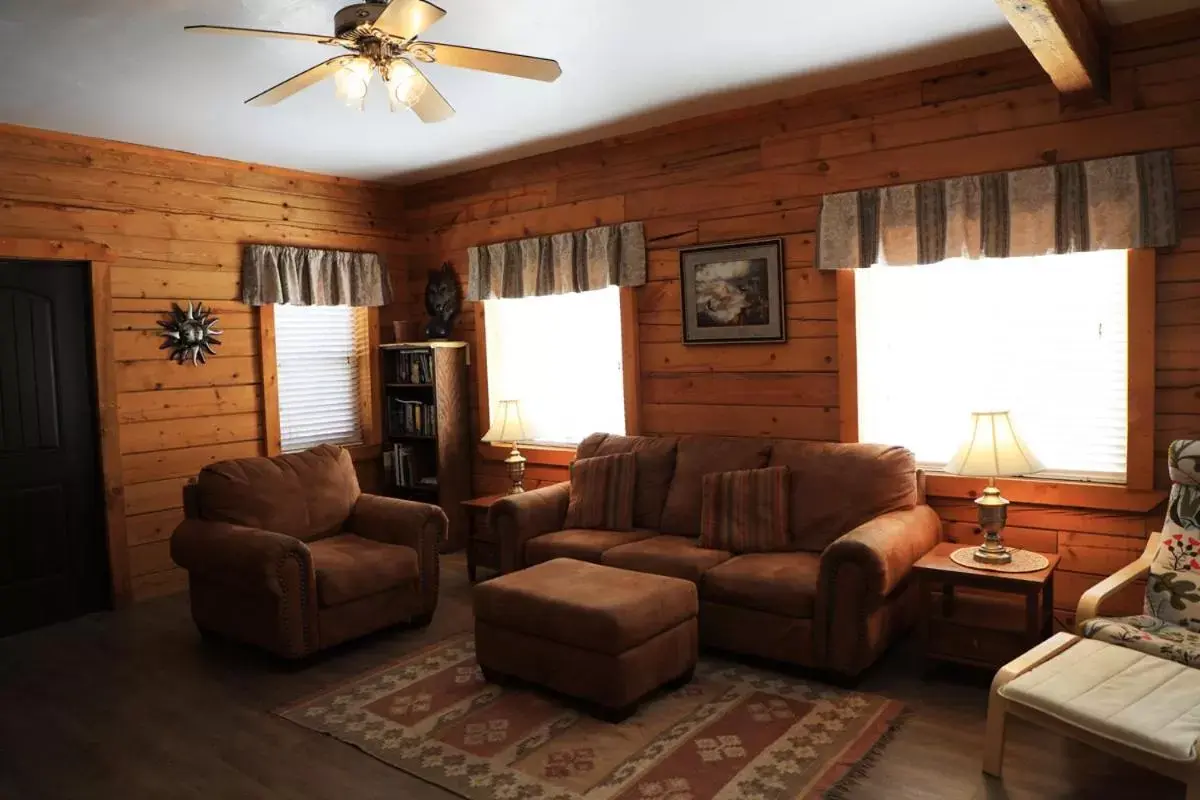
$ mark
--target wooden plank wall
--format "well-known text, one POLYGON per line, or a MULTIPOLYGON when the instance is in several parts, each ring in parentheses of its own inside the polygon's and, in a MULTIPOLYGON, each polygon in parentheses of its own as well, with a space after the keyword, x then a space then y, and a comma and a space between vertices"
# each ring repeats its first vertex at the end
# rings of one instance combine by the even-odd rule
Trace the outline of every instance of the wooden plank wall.
MULTIPOLYGON (((470 245, 625 221, 644 220, 650 253, 648 285, 639 290, 640 350, 644 432, 757 435, 831 441, 839 437, 835 277, 813 270, 813 241, 819 199, 825 193, 1171 147, 1176 152, 1184 241, 1158 261, 1156 450, 1160 464, 1170 439, 1200 434, 1200 193, 1200 14, 1190 13, 1115 30, 1112 104, 1089 110, 1063 110, 1051 84, 1026 50, 1014 51, 657 128, 410 187, 406 197, 413 250, 409 304, 392 310, 396 316, 423 319, 420 300, 426 269, 448 259, 464 275, 470 245), (678 247, 760 236, 782 236, 786 239, 788 343, 773 345, 682 347, 679 322, 678 247)), ((1013 541, 1063 554, 1056 605, 1071 610, 1083 588, 1132 557, 1158 516, 1115 511, 1019 506, 1012 508, 1013 541)), ((964 499, 934 498, 949 539, 972 539, 974 511, 964 499)), ((478 458, 474 486, 480 494, 504 488, 502 466, 478 458)), ((531 484, 560 480, 562 467, 530 465, 531 484)), ((459 333, 475 345, 480 340, 468 308, 459 333)), ((960 379, 948 365, 947 380, 960 379)))
POLYGON ((135 599, 181 590, 185 575, 170 562, 167 537, 182 517, 181 486, 204 465, 218 459, 259 455, 263 450, 261 371, 258 352, 257 311, 239 302, 241 248, 244 243, 288 243, 319 247, 377 251, 389 262, 396 286, 405 286, 400 193, 396 188, 0 125, 0 236, 95 241, 112 249, 113 318, 96 322, 113 327, 114 335, 129 561, 135 599), (219 354, 203 367, 175 365, 160 352, 157 322, 172 301, 196 300, 214 308, 225 332, 219 354))

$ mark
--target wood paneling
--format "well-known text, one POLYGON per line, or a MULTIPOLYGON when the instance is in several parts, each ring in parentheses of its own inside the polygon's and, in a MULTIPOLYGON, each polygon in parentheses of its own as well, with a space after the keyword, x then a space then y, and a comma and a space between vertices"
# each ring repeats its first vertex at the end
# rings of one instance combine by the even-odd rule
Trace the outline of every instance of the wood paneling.
MULTIPOLYGON (((307 174, 48 132, 0 125, 0 237, 60 241, 26 253, 29 258, 72 257, 67 240, 88 240, 106 259, 101 285, 107 287, 96 325, 112 334, 101 377, 113 383, 112 431, 103 445, 116 465, 110 528, 122 531, 110 547, 121 550, 118 566, 127 563, 133 597, 150 597, 184 588, 183 576, 170 562, 166 539, 182 516, 181 484, 205 465, 219 459, 262 455, 264 448, 262 371, 257 312, 240 302, 241 250, 248 241, 377 251, 388 265, 398 286, 406 286, 402 192, 393 187, 307 174), (190 300, 211 306, 224 333, 218 355, 201 367, 167 362, 156 324, 174 301, 185 305, 190 300)), ((617 202, 592 211, 610 214, 621 205, 617 202)))
MULTIPOLYGON (((1200 323, 1200 48, 1200 14, 1190 13, 1113 30, 1112 102, 1089 109, 1064 108, 1056 91, 1027 50, 1015 50, 621 136, 410 187, 406 214, 412 239, 408 296, 387 312, 394 319, 419 319, 425 270, 448 260, 465 277, 468 247, 502 239, 564 232, 603 222, 644 221, 649 252, 648 283, 638 290, 641 426, 643 433, 726 433, 834 441, 853 430, 843 371, 854 367, 837 347, 850 310, 834 276, 812 269, 817 212, 822 194, 913 181, 1028 167, 1163 148, 1175 149, 1183 239, 1178 249, 1160 255, 1155 293, 1138 297, 1138 336, 1146 340, 1148 312, 1157 354, 1154 408, 1137 408, 1135 467, 1151 458, 1155 482, 1128 496, 1121 491, 1029 493, 1009 513, 1014 539, 1049 551, 1069 540, 1056 599, 1065 615, 1084 586, 1117 557, 1094 553, 1115 538, 1143 539, 1162 516, 1146 509, 1166 486, 1165 449, 1171 438, 1200 434, 1200 360, 1193 345, 1200 323), (678 249, 693 244, 762 236, 785 237, 789 340, 786 344, 685 347, 680 343, 678 249)), ((965 497, 936 497, 932 499, 947 525, 947 536, 968 541, 976 510, 965 497)), ((481 457, 474 467, 477 494, 504 490, 502 466, 481 457)), ((479 351, 483 320, 468 307, 457 332, 479 351)), ((563 467, 530 465, 529 486, 564 478, 563 467)), ((937 358, 936 343, 931 341, 927 357, 937 358)), ((472 393, 477 409, 482 386, 472 393)))

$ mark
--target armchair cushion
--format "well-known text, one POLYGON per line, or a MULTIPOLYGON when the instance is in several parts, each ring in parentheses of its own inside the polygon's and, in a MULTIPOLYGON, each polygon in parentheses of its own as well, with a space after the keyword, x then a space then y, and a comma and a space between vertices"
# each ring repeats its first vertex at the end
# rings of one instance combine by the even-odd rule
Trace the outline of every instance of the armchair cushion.
POLYGON ((820 565, 820 557, 813 553, 795 552, 791 553, 754 553, 737 556, 707 571, 702 578, 700 594, 702 600, 758 610, 793 618, 808 619, 813 617, 820 565))
POLYGON ((633 528, 636 461, 634 454, 624 453, 575 460, 570 466, 570 498, 564 525, 569 528, 589 528, 628 532, 633 528))
POLYGON ((595 563, 600 563, 604 552, 614 547, 646 539, 656 535, 653 531, 615 531, 592 529, 567 529, 541 535, 528 540, 524 546, 524 564, 531 565, 562 557, 595 563))
POLYGON ((323 607, 335 606, 419 580, 420 567, 417 552, 411 547, 383 543, 351 534, 343 534, 319 540, 308 545, 312 558, 319 604, 323 607))
POLYGON ((286 454, 272 458, 250 458, 220 462, 205 467, 199 474, 196 491, 201 518, 285 534, 307 541, 340 531, 361 491, 349 452, 339 447, 322 445, 304 452, 286 454))
POLYGON ((1096 617, 1085 621, 1080 627, 1080 633, 1083 637, 1118 645, 1194 667, 1200 667, 1200 634, 1181 626, 1168 623, 1147 614, 1117 618, 1096 617))

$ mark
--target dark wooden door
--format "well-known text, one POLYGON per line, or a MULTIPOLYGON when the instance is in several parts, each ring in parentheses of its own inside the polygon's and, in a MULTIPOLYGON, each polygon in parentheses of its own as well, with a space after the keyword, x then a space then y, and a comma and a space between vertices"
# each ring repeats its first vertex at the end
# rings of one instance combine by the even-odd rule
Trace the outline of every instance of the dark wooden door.
POLYGON ((89 269, 87 263, 11 261, 0 260, 0 636, 67 618, 106 606, 107 568, 104 528, 100 512, 102 483, 99 471, 90 312, 89 269))

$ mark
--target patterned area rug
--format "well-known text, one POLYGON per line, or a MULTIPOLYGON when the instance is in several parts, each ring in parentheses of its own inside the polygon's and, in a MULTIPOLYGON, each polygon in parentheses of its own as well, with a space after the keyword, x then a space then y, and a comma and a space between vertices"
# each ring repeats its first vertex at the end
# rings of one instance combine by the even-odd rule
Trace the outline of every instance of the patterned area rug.
POLYGON ((584 715, 550 695, 486 684, 474 659, 474 638, 465 633, 313 698, 277 711, 280 716, 353 745, 384 762, 466 798, 516 800, 690 800, 842 797, 888 740, 901 719, 903 705, 877 696, 848 692, 728 662, 702 658, 692 682, 677 691, 656 695, 625 722, 614 726, 584 715))

